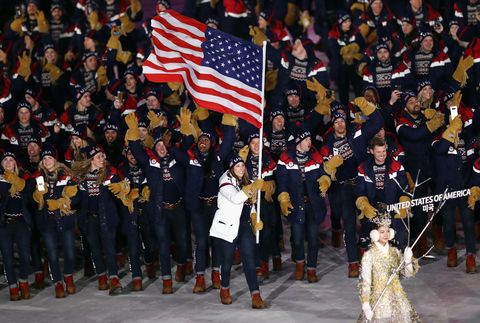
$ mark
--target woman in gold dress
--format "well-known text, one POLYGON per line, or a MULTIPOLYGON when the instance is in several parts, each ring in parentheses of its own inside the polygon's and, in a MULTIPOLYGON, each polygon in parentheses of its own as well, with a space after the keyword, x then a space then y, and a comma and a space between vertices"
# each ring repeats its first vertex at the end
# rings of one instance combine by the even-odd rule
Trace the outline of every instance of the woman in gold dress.
POLYGON ((400 274, 406 277, 413 277, 417 272, 419 267, 417 260, 412 257, 412 252, 411 248, 407 247, 403 255, 401 251, 388 242, 394 238, 395 231, 390 228, 391 220, 389 216, 380 216, 374 219, 377 229, 372 230, 370 234, 372 242, 369 249, 364 253, 361 263, 361 270, 358 287, 360 300, 362 304, 362 312, 358 318, 358 322, 421 322, 420 318, 412 306, 407 296, 400 283, 400 274), (400 264, 403 259, 404 261, 400 271, 398 271, 392 276, 400 264), (388 285, 382 297, 381 295, 386 285, 388 285), (387 283, 392 275, 390 284, 387 283))

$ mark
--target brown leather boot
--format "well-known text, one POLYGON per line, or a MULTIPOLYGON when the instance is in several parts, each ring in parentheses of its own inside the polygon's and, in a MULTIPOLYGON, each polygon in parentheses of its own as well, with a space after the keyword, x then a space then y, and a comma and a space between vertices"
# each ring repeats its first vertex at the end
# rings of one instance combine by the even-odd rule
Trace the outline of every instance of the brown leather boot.
POLYGON ((25 299, 30 299, 31 295, 30 296, 29 283, 27 282, 19 282, 19 287, 21 294, 22 298, 25 299))
POLYGON ((11 287, 9 290, 10 297, 10 301, 17 301, 21 299, 20 291, 18 287, 11 287))
POLYGON ((336 248, 340 248, 341 247, 342 239, 342 230, 334 230, 332 229, 331 243, 332 247, 336 248))
POLYGON ((62 282, 60 281, 55 283, 55 297, 58 298, 65 298, 66 296, 64 286, 62 282))
POLYGON ((234 252, 233 266, 234 265, 239 265, 241 262, 241 256, 240 251, 237 247, 234 252))
POLYGON ((221 288, 220 291, 220 297, 221 303, 225 305, 229 305, 232 304, 232 299, 230 293, 230 289, 228 288, 221 288))
POLYGON ((185 266, 185 273, 186 275, 190 275, 193 274, 193 261, 191 260, 187 260, 185 266))
POLYGON ((443 235, 442 226, 440 225, 435 225, 435 223, 432 227, 433 238, 434 242, 435 249, 440 250, 444 250, 445 248, 444 236, 443 235))
POLYGON ((142 280, 141 278, 137 278, 132 280, 131 289, 132 292, 142 291, 143 289, 143 285, 142 280))
POLYGON ((66 286, 66 290, 68 294, 75 294, 76 292, 76 287, 74 283, 73 276, 74 275, 67 275, 69 276, 65 276, 64 279, 66 286))
POLYGON ((317 276, 316 269, 307 269, 307 279, 309 283, 315 283, 319 280, 317 276))
POLYGON ((145 265, 146 269, 146 273, 148 278, 150 279, 154 279, 156 276, 156 268, 155 263, 151 262, 153 263, 148 263, 145 265))
POLYGON ((43 289, 45 285, 44 282, 44 280, 45 276, 43 271, 39 272, 37 272, 35 273, 35 277, 33 287, 36 289, 43 289))
POLYGON ((193 293, 201 293, 205 292, 206 288, 205 280, 204 275, 201 275, 197 274, 195 284, 193 289, 193 293))
POLYGON ((466 273, 473 273, 477 272, 475 255, 473 254, 468 254, 466 258, 466 273))
POLYGON ((348 277, 351 278, 357 278, 359 275, 359 263, 357 262, 353 262, 355 263, 350 263, 348 266, 348 277))
POLYGON ((279 271, 282 270, 282 261, 280 256, 274 256, 272 259, 273 266, 273 270, 275 271, 279 271))
POLYGON ((220 289, 220 272, 216 270, 212 270, 211 274, 212 286, 213 289, 220 289))
POLYGON ((263 300, 261 297, 260 293, 256 293, 252 295, 252 308, 255 309, 261 309, 266 308, 267 304, 263 300))
POLYGON ((175 277, 175 281, 178 282, 184 282, 185 280, 185 264, 184 264, 179 265, 178 263, 176 270, 175 277))
POLYGON ((305 262, 301 261, 303 262, 296 262, 295 273, 295 279, 298 280, 303 280, 304 278, 304 272, 305 262))
POLYGON ((173 292, 173 284, 172 279, 164 279, 163 282, 163 287, 162 294, 172 294, 173 292))
POLYGON ((118 278, 119 277, 114 277, 110 279, 109 295, 117 295, 121 293, 122 291, 122 286, 118 278))
POLYGON ((263 279, 268 279, 269 277, 269 266, 268 262, 262 261, 260 261, 260 270, 261 268, 262 276, 265 278, 263 279))
POLYGON ((448 249, 447 262, 447 266, 450 267, 455 267, 458 265, 457 260, 457 249, 454 247, 448 249))
POLYGON ((105 274, 98 276, 98 289, 101 290, 107 290, 108 288, 108 278, 106 274, 105 274))

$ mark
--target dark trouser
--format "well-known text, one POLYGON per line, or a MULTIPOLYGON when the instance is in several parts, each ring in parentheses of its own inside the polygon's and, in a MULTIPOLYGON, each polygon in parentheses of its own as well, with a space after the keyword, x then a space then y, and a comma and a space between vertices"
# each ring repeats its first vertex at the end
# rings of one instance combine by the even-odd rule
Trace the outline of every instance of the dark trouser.
POLYGON ((48 225, 47 230, 42 233, 43 239, 45 243, 46 252, 50 270, 51 278, 54 283, 62 281, 62 276, 60 268, 59 253, 60 246, 62 247, 64 262, 64 275, 69 275, 73 274, 75 259, 75 248, 74 243, 75 239, 73 230, 66 230, 61 232, 57 231, 55 223, 53 223, 48 225))
POLYGON ((295 262, 303 262, 305 259, 305 252, 304 248, 305 234, 307 235, 308 250, 307 251, 307 268, 311 269, 315 269, 317 265, 318 253, 318 236, 319 226, 316 221, 314 211, 310 203, 305 203, 305 211, 306 223, 301 223, 301 224, 293 222, 291 225, 293 242, 295 262))
POLYGON ((139 231, 140 237, 144 247, 144 260, 146 264, 150 264, 155 260, 155 256, 154 251, 156 243, 155 239, 155 235, 149 222, 149 219, 146 212, 146 209, 139 210, 138 221, 139 231))
MULTIPOLYGON (((451 202, 447 201, 443 207, 440 212, 442 216, 443 220, 443 231, 445 240, 445 244, 447 248, 451 248, 455 246, 456 222, 455 215, 456 203, 451 202)), ((465 239, 467 253, 472 254, 476 254, 476 246, 474 228, 474 216, 473 211, 468 208, 465 201, 458 203, 462 206, 459 207, 461 215, 465 239)))
POLYGON ((97 275, 103 274, 107 267, 109 276, 118 276, 118 268, 116 263, 115 244, 115 238, 116 234, 115 229, 108 229, 108 231, 102 230, 100 226, 100 220, 98 215, 89 215, 87 233, 88 242, 91 249, 92 257, 97 275))
POLYGON ((141 249, 140 241, 139 228, 136 221, 135 221, 128 217, 132 216, 128 215, 124 220, 123 228, 124 234, 127 240, 127 244, 128 252, 129 259, 130 269, 132 273, 132 279, 141 278, 142 274, 140 262, 140 247, 141 249))
POLYGON ((353 191, 354 185, 348 182, 341 184, 335 181, 332 187, 332 209, 336 215, 340 214, 344 223, 345 235, 345 242, 347 253, 348 263, 358 262, 358 254, 356 234, 356 217, 355 196, 353 191))
POLYGON ((342 64, 340 67, 340 72, 337 79, 335 80, 337 84, 339 95, 340 101, 343 105, 347 105, 349 101, 350 84, 352 84, 353 89, 355 94, 355 97, 361 95, 361 79, 357 74, 355 70, 355 65, 347 66, 349 65, 342 64))
POLYGON ((189 211, 185 210, 186 216, 186 259, 191 261, 193 259, 192 240, 192 225, 191 216, 189 211))
POLYGON ((17 283, 14 261, 14 244, 17 245, 20 263, 19 279, 25 281, 27 280, 30 272, 30 259, 31 255, 30 246, 31 231, 23 220, 21 219, 14 223, 7 223, 2 227, 0 227, 0 250, 2 254, 4 264, 4 268, 8 284, 13 285, 17 283))
MULTIPOLYGON (((411 223, 411 227, 410 244, 414 242, 420 234, 424 228, 428 221, 428 216, 427 212, 423 211, 422 206, 416 206, 412 208, 413 216, 410 221, 411 223)), ((427 196, 429 191, 429 188, 427 184, 424 184, 415 188, 414 196, 413 199, 418 199, 427 196)), ((413 179, 415 179, 412 174, 413 179)))
POLYGON ((266 202, 263 198, 261 205, 261 219, 263 223, 263 228, 260 232, 260 242, 258 246, 259 257, 261 261, 269 262, 269 256, 280 256, 280 253, 278 245, 278 240, 275 234, 276 225, 276 217, 274 203, 266 202))
POLYGON ((173 209, 169 209, 163 208, 161 217, 154 227, 159 245, 159 253, 162 277, 164 279, 171 279, 170 243, 171 239, 170 233, 173 229, 177 252, 177 264, 184 264, 186 260, 186 216, 183 208, 181 205, 173 209))
MULTIPOLYGON (((206 205, 201 202, 199 210, 192 211, 191 216, 192 224, 196 242, 195 253, 195 270, 197 274, 203 274, 206 266, 206 260, 209 243, 209 232, 216 210, 216 202, 211 205, 206 205)), ((213 244, 212 247, 212 268, 217 269, 219 266, 219 255, 217 249, 213 244)))
POLYGON ((221 284, 222 288, 228 288, 230 281, 230 274, 233 261, 235 248, 238 246, 241 254, 242 263, 244 272, 250 292, 253 293, 259 291, 259 287, 256 274, 255 257, 255 237, 252 231, 251 222, 241 222, 237 238, 231 243, 222 239, 214 238, 214 244, 216 245, 216 249, 220 249, 221 267, 221 284))
POLYGON ((35 273, 42 273, 43 271, 42 250, 42 246, 41 235, 37 228, 35 224, 32 224, 31 233, 31 256, 32 268, 35 273))

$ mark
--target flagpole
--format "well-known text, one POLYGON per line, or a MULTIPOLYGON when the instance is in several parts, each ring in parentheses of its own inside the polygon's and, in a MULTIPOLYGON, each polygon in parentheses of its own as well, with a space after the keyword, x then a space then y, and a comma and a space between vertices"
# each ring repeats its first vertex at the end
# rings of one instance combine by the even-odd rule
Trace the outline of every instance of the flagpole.
MULTIPOLYGON (((267 42, 263 40, 262 49, 262 89, 261 112, 261 126, 259 130, 259 150, 258 173, 258 179, 262 179, 262 169, 263 147, 263 122, 264 118, 265 98, 265 76, 266 70, 265 72, 266 66, 266 46, 267 42)), ((260 189, 257 194, 257 201, 256 214, 257 218, 256 219, 257 223, 260 222, 261 193, 260 189)), ((259 244, 260 235, 260 231, 256 231, 256 244, 259 244)))

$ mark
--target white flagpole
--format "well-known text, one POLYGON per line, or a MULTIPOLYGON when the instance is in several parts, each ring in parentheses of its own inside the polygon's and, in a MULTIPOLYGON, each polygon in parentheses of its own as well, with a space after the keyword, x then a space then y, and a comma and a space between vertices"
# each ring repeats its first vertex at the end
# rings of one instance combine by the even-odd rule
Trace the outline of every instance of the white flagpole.
MULTIPOLYGON (((263 146, 263 124, 265 104, 265 90, 266 56, 266 46, 267 42, 263 40, 262 49, 262 92, 261 115, 261 126, 259 130, 259 138, 260 136, 259 145, 259 151, 258 172, 258 179, 262 179, 262 168, 263 146)), ((260 222, 261 192, 259 189, 257 196, 257 204, 256 211, 257 217, 256 219, 257 223, 260 222)), ((259 244, 260 235, 260 231, 256 231, 256 243, 259 244)))

